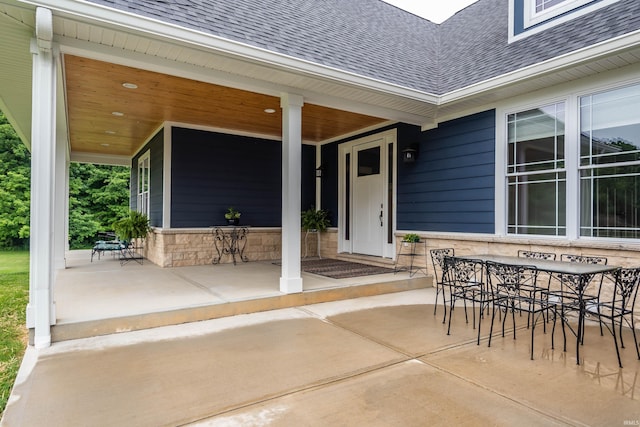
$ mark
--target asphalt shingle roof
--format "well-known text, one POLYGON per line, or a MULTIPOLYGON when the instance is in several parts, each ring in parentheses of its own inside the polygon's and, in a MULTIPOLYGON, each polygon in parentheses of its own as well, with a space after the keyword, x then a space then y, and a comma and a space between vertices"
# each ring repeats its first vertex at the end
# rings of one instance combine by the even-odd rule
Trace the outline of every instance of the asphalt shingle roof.
POLYGON ((425 92, 440 94, 497 76, 640 28, 637 0, 622 0, 612 5, 511 44, 508 43, 508 0, 480 0, 438 25, 378 0, 88 0, 95 3, 211 34, 271 51, 425 92))

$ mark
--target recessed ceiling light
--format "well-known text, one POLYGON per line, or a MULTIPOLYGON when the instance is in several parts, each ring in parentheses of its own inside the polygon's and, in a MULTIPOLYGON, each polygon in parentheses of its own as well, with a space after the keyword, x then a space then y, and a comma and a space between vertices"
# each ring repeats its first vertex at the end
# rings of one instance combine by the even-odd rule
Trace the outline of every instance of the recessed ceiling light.
POLYGON ((105 143, 101 143, 100 145, 104 147, 107 147, 111 144, 105 143))
POLYGON ((117 134, 116 133, 116 132, 111 130, 106 130, 105 133, 111 135, 117 134))
POLYGON ((271 108, 266 108, 268 109, 264 109, 264 112, 270 114, 272 114, 276 112, 276 110, 271 108))
POLYGON ((139 86, 133 83, 126 82, 121 85, 124 87, 130 89, 137 89, 138 87, 139 86))
POLYGON ((124 116, 124 113, 122 112, 117 111, 113 111, 111 114, 115 116, 122 117, 120 116, 124 116))

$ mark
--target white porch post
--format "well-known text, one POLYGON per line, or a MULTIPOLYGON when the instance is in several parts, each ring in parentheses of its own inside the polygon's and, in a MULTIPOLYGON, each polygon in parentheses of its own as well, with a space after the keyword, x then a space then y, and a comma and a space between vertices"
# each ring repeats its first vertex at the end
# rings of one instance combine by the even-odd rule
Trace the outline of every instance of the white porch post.
POLYGON ((55 117, 56 95, 56 75, 55 58, 52 51, 53 25, 51 10, 42 8, 36 8, 36 39, 31 42, 31 50, 33 61, 32 96, 31 178, 30 259, 30 284, 29 303, 27 309, 27 326, 34 329, 33 343, 36 348, 50 347, 51 339, 50 326, 53 322, 52 291, 54 264, 54 196, 56 152, 56 130, 55 117))
POLYGON ((295 293, 302 292, 303 286, 301 275, 300 235, 301 225, 300 209, 301 205, 301 127, 303 98, 298 95, 284 93, 281 97, 281 107, 283 111, 282 152, 282 265, 280 283, 280 291, 284 293, 295 293))

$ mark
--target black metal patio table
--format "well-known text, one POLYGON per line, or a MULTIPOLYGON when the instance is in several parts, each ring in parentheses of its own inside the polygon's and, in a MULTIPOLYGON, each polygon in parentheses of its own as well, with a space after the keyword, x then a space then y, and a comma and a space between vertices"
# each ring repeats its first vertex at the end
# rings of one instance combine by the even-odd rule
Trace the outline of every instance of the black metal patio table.
POLYGON ((484 254, 478 255, 456 255, 455 258, 479 260, 485 263, 490 262, 512 265, 523 266, 531 266, 536 267, 538 271, 542 271, 553 275, 574 277, 578 280, 567 282, 574 286, 573 291, 577 297, 579 310, 578 323, 575 333, 577 339, 576 356, 577 364, 580 365, 580 355, 579 351, 582 340, 583 326, 585 314, 585 304, 584 300, 585 292, 594 277, 594 276, 614 271, 621 267, 609 265, 580 263, 561 261, 500 255, 484 254))

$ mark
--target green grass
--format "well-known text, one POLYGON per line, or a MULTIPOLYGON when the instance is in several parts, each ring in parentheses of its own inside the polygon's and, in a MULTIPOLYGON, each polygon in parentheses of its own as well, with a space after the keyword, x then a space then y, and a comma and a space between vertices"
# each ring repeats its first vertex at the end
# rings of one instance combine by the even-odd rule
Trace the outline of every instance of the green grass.
POLYGON ((25 324, 25 311, 28 300, 29 276, 29 253, 25 251, 0 251, 0 418, 4 411, 27 345, 28 336, 25 324))

